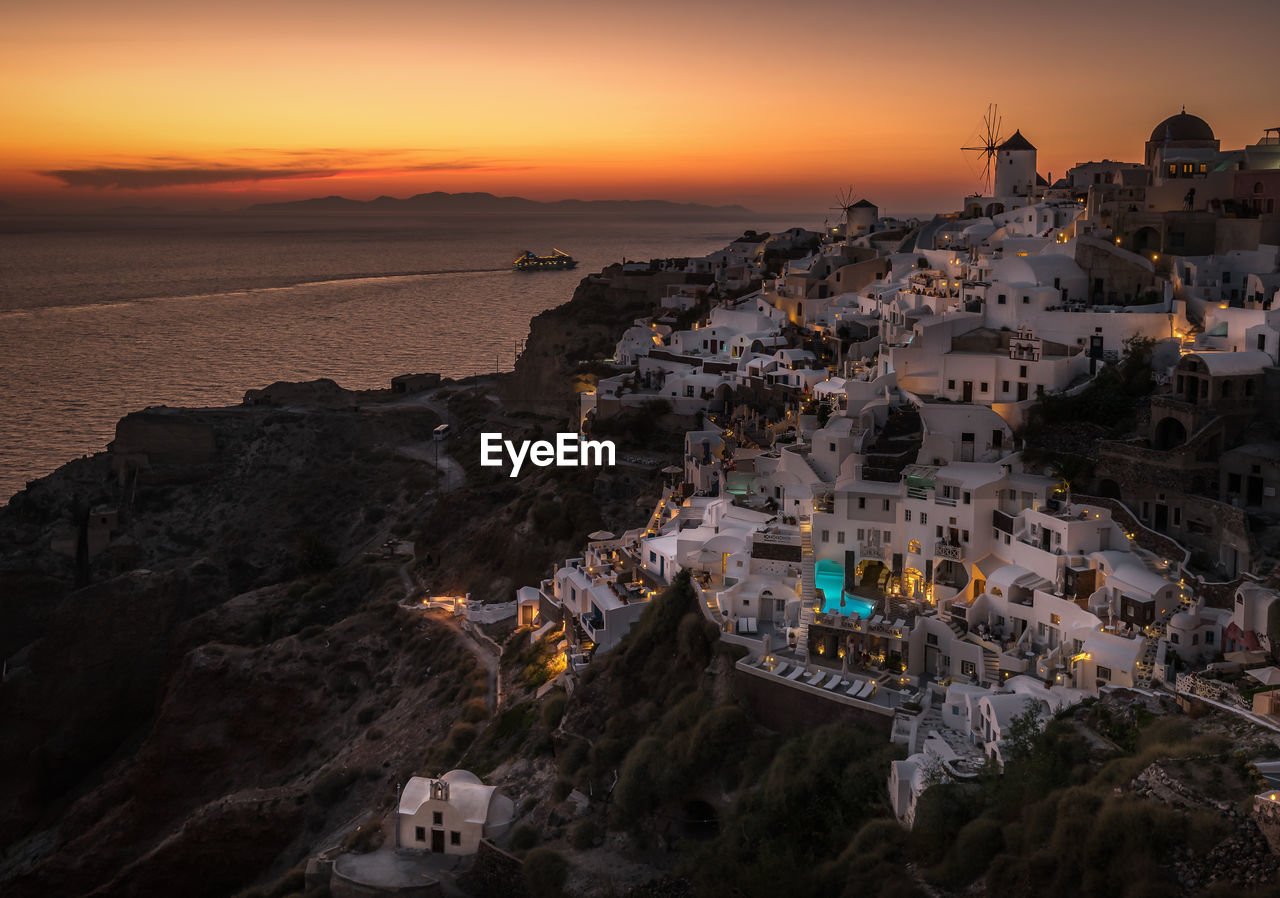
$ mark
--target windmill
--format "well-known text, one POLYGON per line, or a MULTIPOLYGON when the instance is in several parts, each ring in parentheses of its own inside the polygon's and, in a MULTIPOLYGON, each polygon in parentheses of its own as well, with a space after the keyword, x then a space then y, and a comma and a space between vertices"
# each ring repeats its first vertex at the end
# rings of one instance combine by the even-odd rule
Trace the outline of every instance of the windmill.
POLYGON ((982 176, 985 187, 985 195, 990 195, 992 183, 993 164, 1001 139, 1000 134, 1002 119, 998 112, 998 105, 990 103, 977 136, 977 145, 962 147, 963 151, 980 154, 982 159, 982 176))
POLYGON ((837 192, 835 199, 837 204, 829 208, 829 211, 836 211, 840 213, 842 223, 847 224, 850 211, 854 205, 854 193, 852 185, 849 186, 837 192))

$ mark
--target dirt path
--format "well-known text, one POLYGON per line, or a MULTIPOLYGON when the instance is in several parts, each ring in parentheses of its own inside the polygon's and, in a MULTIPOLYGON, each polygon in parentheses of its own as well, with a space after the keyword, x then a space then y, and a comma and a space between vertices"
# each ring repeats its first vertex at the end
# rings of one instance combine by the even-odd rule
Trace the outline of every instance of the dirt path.
POLYGON ((451 629, 459 640, 486 669, 487 689, 486 705, 491 715, 496 711, 500 697, 499 658, 491 647, 486 645, 462 628, 453 616, 442 610, 414 605, 406 603, 405 607, 419 611, 451 629))
POLYGON ((447 443, 429 440, 400 447, 396 450, 398 454, 431 464, 441 473, 441 479, 435 490, 444 493, 458 489, 466 483, 466 474, 461 465, 448 454, 447 443))

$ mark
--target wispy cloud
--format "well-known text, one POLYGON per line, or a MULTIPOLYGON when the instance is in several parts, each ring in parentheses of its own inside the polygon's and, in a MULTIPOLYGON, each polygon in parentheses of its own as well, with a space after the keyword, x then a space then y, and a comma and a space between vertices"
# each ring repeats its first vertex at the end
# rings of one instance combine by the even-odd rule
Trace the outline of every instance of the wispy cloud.
POLYGON ((508 164, 497 160, 455 159, 422 161, 423 151, 407 150, 356 151, 333 148, 315 149, 244 151, 233 155, 272 155, 286 161, 282 165, 263 166, 218 163, 173 156, 150 156, 130 164, 99 165, 42 171, 36 173, 61 181, 64 186, 74 188, 140 190, 247 182, 260 182, 327 178, 405 172, 433 172, 522 169, 527 166, 508 164))
POLYGON ((321 169, 202 168, 133 168, 96 167, 89 168, 43 171, 38 173, 62 181, 66 187, 85 187, 101 189, 119 189, 140 190, 179 186, 204 185, 237 182, 250 182, 331 177, 341 172, 321 169))

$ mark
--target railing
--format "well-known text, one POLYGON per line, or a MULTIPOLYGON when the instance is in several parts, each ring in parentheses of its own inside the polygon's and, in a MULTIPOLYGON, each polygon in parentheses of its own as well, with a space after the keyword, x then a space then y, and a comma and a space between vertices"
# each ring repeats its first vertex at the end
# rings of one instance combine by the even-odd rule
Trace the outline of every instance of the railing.
POLYGON ((944 541, 938 541, 935 546, 934 551, 935 558, 941 558, 956 561, 961 561, 964 555, 963 546, 959 545, 953 545, 944 541))
POLYGON ((871 560, 882 560, 886 557, 885 546, 877 544, 860 544, 860 558, 871 560))

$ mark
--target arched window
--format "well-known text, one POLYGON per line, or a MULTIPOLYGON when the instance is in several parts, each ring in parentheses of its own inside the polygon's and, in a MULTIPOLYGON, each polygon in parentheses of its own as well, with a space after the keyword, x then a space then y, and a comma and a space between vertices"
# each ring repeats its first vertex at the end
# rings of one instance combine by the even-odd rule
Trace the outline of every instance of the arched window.
POLYGON ((912 539, 909 544, 909 552, 913 554, 921 554, 921 544, 919 540, 912 539))

